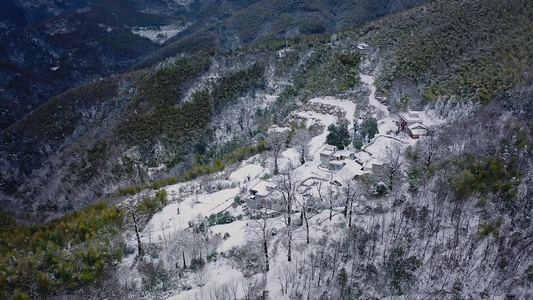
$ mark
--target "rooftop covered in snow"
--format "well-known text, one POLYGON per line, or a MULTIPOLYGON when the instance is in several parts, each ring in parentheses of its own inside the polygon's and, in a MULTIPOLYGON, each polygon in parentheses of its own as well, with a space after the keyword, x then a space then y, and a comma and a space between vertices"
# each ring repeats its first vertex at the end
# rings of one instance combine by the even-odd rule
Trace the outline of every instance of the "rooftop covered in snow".
POLYGON ((416 123, 423 124, 423 122, 418 113, 410 111, 411 112, 406 113, 402 112, 398 113, 399 116, 401 120, 405 121, 407 124, 407 126, 409 126, 416 123))
POLYGON ((255 196, 259 196, 264 197, 271 193, 275 186, 273 183, 265 181, 262 180, 251 188, 250 187, 250 192, 255 196))

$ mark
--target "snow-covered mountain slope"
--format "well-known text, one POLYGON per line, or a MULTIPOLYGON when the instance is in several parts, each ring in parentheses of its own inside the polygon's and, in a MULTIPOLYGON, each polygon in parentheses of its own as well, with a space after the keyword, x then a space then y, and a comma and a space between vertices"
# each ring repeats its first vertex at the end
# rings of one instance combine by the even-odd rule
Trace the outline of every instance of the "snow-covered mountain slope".
POLYGON ((97 81, 59 96, 0 135, 0 200, 6 213, 0 212, 0 295, 10 298, 55 298, 63 296, 96 299, 304 299, 532 299, 533 269, 532 246, 533 172, 532 83, 527 74, 531 64, 531 2, 516 0, 501 1, 437 0, 427 4, 338 34, 289 39, 230 51, 211 50, 173 56, 154 67, 97 81), (12 218, 29 221, 56 219, 43 225, 23 225, 12 218))
MULTIPOLYGON (((373 195, 386 178, 380 168, 368 168, 364 158, 371 159, 373 164, 387 167, 391 165, 389 147, 400 151, 396 154, 404 160, 400 171, 405 174, 413 166, 405 158, 405 153, 430 141, 432 137, 413 139, 403 132, 393 133, 397 128, 385 105, 365 109, 380 115, 379 132, 367 145, 364 151, 355 153, 356 160, 346 159, 342 169, 333 171, 322 165, 320 154, 326 146, 327 130, 309 140, 309 155, 305 164, 299 165, 299 151, 291 147, 283 151, 278 161, 281 174, 273 175, 274 159, 270 154, 259 154, 241 163, 235 171, 215 174, 202 179, 165 187, 171 203, 153 216, 142 232, 143 248, 158 248, 156 256, 145 256, 146 261, 161 267, 171 277, 152 283, 154 291, 163 289, 166 299, 253 299, 266 296, 270 299, 292 299, 297 296, 312 299, 346 299, 350 297, 380 297, 405 294, 409 298, 424 299, 442 294, 440 287, 457 287, 459 278, 480 278, 495 271, 478 268, 483 259, 478 255, 494 255, 482 240, 472 241, 473 231, 458 240, 454 254, 464 258, 468 251, 480 252, 466 261, 466 265, 443 276, 435 276, 439 269, 446 270, 454 265, 445 246, 457 229, 455 223, 445 217, 442 204, 433 200, 435 193, 430 183, 423 184, 415 194, 407 179, 400 180, 393 189, 380 196, 373 195), (293 198, 290 211, 277 204, 285 193, 293 198), (225 214, 232 217, 228 224, 216 224, 214 216, 225 214), (426 235, 427 226, 438 226, 440 233, 426 235), (271 188, 264 196, 258 186, 265 183, 271 188), (291 260, 287 262, 289 246, 292 250, 291 260), (422 238, 425 242, 413 242, 415 237, 422 238), (286 224, 289 217, 294 222, 290 227, 286 224), (202 260, 199 266, 188 265, 202 260)), ((348 117, 351 129, 359 113, 355 99, 313 98, 309 104, 292 114, 298 121, 304 120, 306 130, 317 125, 324 127, 348 117), (337 114, 323 113, 325 104, 337 114)), ((454 294, 474 295, 479 291, 498 297, 503 297, 502 290, 488 291, 491 282, 474 280, 454 294)), ((434 110, 421 113, 422 122, 430 127, 441 126, 443 120, 434 118, 434 110)), ((482 225, 480 218, 472 217, 465 222, 467 232, 482 225)), ((126 259, 121 268, 130 268, 131 261, 126 259)), ((136 279, 148 275, 135 273, 136 279)), ((522 295, 528 295, 527 290, 519 290, 522 295)), ((283 132, 283 128, 276 128, 276 132, 283 132)))
POLYGON ((243 147, 258 144, 264 136, 264 127, 272 124, 272 118, 282 119, 306 100, 293 90, 296 83, 309 90, 308 95, 321 95, 329 91, 342 90, 347 94, 356 95, 358 82, 351 69, 361 54, 352 49, 346 57, 347 64, 335 64, 335 58, 345 45, 338 43, 323 45, 330 37, 320 37, 276 43, 264 48, 253 48, 230 52, 201 52, 172 58, 152 69, 134 72, 94 82, 54 98, 31 115, 2 133, 0 170, 2 174, 0 187, 6 201, 15 210, 58 211, 76 209, 105 195, 111 195, 120 188, 146 180, 150 182, 167 177, 180 176, 200 158, 202 165, 212 164, 215 157, 222 158, 243 147), (340 82, 324 80, 327 76, 336 76, 340 82), (323 78, 318 82, 312 80, 314 76, 323 78), (31 198, 26 191, 31 190, 31 198))

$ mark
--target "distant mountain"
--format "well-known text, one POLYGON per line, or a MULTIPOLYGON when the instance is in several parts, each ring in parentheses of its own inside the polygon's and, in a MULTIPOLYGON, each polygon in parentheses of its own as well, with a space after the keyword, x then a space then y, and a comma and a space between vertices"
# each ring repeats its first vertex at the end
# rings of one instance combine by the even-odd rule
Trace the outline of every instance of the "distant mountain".
POLYGON ((407 9, 426 2, 428 0, 409 0, 405 1, 389 0, 370 1, 366 0, 335 1, 317 0, 311 1, 291 0, 263 0, 235 13, 226 19, 208 26, 191 26, 171 39, 160 49, 138 64, 136 68, 145 67, 181 52, 210 48, 234 49, 240 47, 293 37, 337 32, 344 29, 357 27, 382 16, 407 9))
POLYGON ((284 38, 334 32, 347 28, 359 26, 373 19, 423 3, 428 0, 336 1, 225 0, 221 1, 193 0, 187 1, 103 0, 97 1, 47 1, 3 2, 5 9, 0 11, 8 15, 0 32, 0 95, 4 98, 0 103, 0 109, 6 117, 0 124, 0 130, 55 96, 68 89, 97 79, 124 72, 133 66, 137 69, 151 66, 169 57, 180 53, 212 48, 230 49, 284 38), (166 42, 159 51, 162 42, 166 42))
POLYGON ((69 89, 89 82, 93 80, 124 72, 148 55, 154 52, 160 46, 157 42, 142 35, 145 30, 161 31, 160 36, 165 36, 166 25, 170 27, 176 32, 197 23, 202 26, 216 22, 254 1, 223 1, 219 3, 225 10, 216 10, 216 5, 208 1, 152 1, 102 0, 100 1, 49 1, 1 2, 5 9, 1 9, 0 13, 8 15, 4 20, 3 29, 0 33, 0 97, 0 109, 4 117, 0 125, 1 130, 55 96, 69 89))
MULTIPOLYGON (((0 110, 8 112, 8 119, 17 120, 22 111, 11 111, 8 107, 22 106, 26 112, 31 111, 54 96, 68 89, 95 79, 126 71, 131 65, 156 49, 157 45, 148 39, 135 35, 127 27, 135 19, 138 24, 156 23, 156 17, 138 12, 124 1, 101 1, 98 5, 81 12, 75 12, 55 17, 39 24, 23 26, 0 33, 0 46, 2 50, 0 56, 0 92, 4 98, 0 110)), ((3 121, 2 128, 10 124, 3 121)))
POLYGON ((96 81, 70 90, 55 97, 5 130, 0 136, 0 189, 4 206, 14 210, 36 211, 56 213, 78 209, 98 199, 112 196, 120 189, 136 183, 148 184, 166 176, 186 176, 188 169, 196 165, 202 173, 216 158, 234 155, 241 158, 240 149, 261 140, 264 128, 270 124, 272 118, 283 119, 300 102, 295 100, 305 94, 309 96, 340 92, 357 93, 357 70, 352 70, 361 61, 358 52, 340 53, 345 49, 356 49, 353 44, 347 48, 342 44, 328 45, 329 35, 274 43, 262 49, 244 49, 230 54, 223 51, 203 51, 179 56, 148 70, 140 70, 96 81), (287 54, 280 57, 281 49, 287 54), (336 63, 340 57, 344 63, 336 63))
POLYGON ((66 14, 78 11, 86 10, 93 6, 98 0, 80 0, 76 1, 54 0, 32 0, 26 1, 4 0, 0 2, 0 31, 12 29, 28 25, 41 23, 51 18, 57 17, 62 14, 66 14))
POLYGON ((24 15, 24 11, 19 7, 15 4, 14 0, 8 0, 0 2, 0 15, 1 19, 0 28, 4 30, 26 25, 27 23, 24 15))

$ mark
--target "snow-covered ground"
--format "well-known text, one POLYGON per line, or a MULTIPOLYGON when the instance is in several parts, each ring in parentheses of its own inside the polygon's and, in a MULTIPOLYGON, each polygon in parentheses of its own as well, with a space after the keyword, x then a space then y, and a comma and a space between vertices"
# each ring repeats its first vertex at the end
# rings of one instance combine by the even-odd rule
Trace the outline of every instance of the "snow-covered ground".
MULTIPOLYGON (((243 216, 243 207, 232 205, 236 196, 245 198, 250 188, 273 170, 273 158, 263 158, 259 155, 246 162, 230 174, 222 176, 228 180, 218 180, 219 191, 206 192, 198 181, 164 187, 170 196, 171 203, 160 212, 156 213, 145 228, 142 237, 143 243, 163 243, 180 231, 187 230, 192 222, 226 210, 235 216, 241 215, 242 220, 237 220, 229 224, 209 226, 210 235, 224 237, 216 246, 216 252, 223 253, 258 239, 257 230, 252 230, 255 221, 243 216)), ((300 165, 298 152, 292 148, 285 150, 279 160, 279 170, 294 169, 293 174, 297 183, 310 182, 308 193, 316 194, 318 190, 315 183, 321 181, 326 183, 322 186, 332 193, 339 192, 340 187, 328 183, 334 181, 343 182, 355 175, 370 172, 355 161, 348 160, 341 171, 333 172, 320 166, 320 152, 324 149, 327 133, 326 129, 321 134, 312 138, 308 152, 312 158, 300 165)), ((215 262, 208 263, 202 272, 202 281, 190 274, 187 281, 192 289, 181 291, 174 291, 168 300, 204 299, 207 292, 212 291, 223 285, 233 287, 236 296, 243 297, 245 290, 245 278, 226 258, 222 257, 215 262)), ((396 135, 395 117, 390 114, 387 107, 375 99, 374 77, 368 75, 361 75, 362 81, 370 85, 371 89, 369 103, 378 109, 378 122, 379 134, 356 155, 357 160, 365 165, 382 163, 383 150, 393 142, 398 142, 405 147, 417 142, 403 133, 396 135)), ((310 239, 315 241, 326 235, 333 236, 337 233, 330 229, 342 222, 341 208, 335 208, 332 213, 328 208, 310 218, 310 239), (330 212, 333 216, 330 222, 330 212)), ((271 299, 289 299, 279 291, 278 276, 286 264, 286 250, 282 247, 278 247, 275 254, 271 259, 271 270, 267 275, 266 288, 271 299)), ((334 106, 343 110, 351 128, 355 111, 357 106, 352 100, 330 97, 311 99, 310 102, 334 106)), ((317 112, 310 109, 294 113, 299 117, 306 119, 307 127, 318 123, 326 127, 330 124, 337 122, 337 116, 317 112)), ((294 245, 305 243, 305 225, 294 230, 294 245)), ((420 117, 427 126, 437 124, 430 112, 420 112, 420 117)), ((270 219, 273 228, 280 228, 284 226, 281 217, 270 219)), ((261 274, 257 274, 255 280, 262 280, 261 274)))
POLYGON ((385 117, 390 115, 390 114, 387 107, 379 102, 375 97, 376 88, 374 84, 375 79, 374 77, 370 75, 360 74, 361 81, 370 86, 371 92, 369 96, 369 104, 374 106, 382 112, 385 117))
MULTIPOLYGON (((143 242, 155 242, 163 240, 168 236, 173 234, 179 230, 185 229, 189 227, 189 222, 191 222, 200 215, 205 216, 223 211, 230 207, 234 200, 234 197, 240 193, 240 189, 237 187, 226 189, 210 194, 204 193, 196 194, 188 197, 179 203, 173 203, 167 206, 160 212, 154 215, 146 227, 143 233, 143 242)), ((172 186, 167 189, 172 191, 172 186)))
POLYGON ((261 175, 265 173, 265 168, 261 167, 260 165, 254 164, 246 164, 246 165, 242 167, 236 171, 232 173, 229 177, 231 180, 241 183, 245 183, 251 180, 256 178, 261 175))
POLYGON ((167 26, 153 27, 139 27, 131 29, 131 32, 135 34, 149 39, 158 44, 162 44, 166 41, 185 29, 187 27, 175 25, 165 25, 167 26))

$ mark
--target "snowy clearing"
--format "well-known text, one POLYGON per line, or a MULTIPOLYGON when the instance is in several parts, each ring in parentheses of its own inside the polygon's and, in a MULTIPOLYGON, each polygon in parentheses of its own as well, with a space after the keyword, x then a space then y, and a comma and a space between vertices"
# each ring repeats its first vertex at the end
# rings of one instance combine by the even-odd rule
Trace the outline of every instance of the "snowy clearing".
POLYGON ((186 26, 166 25, 167 26, 151 27, 141 27, 131 28, 131 32, 142 37, 148 38, 152 41, 161 45, 163 43, 182 31, 186 28, 186 26))

